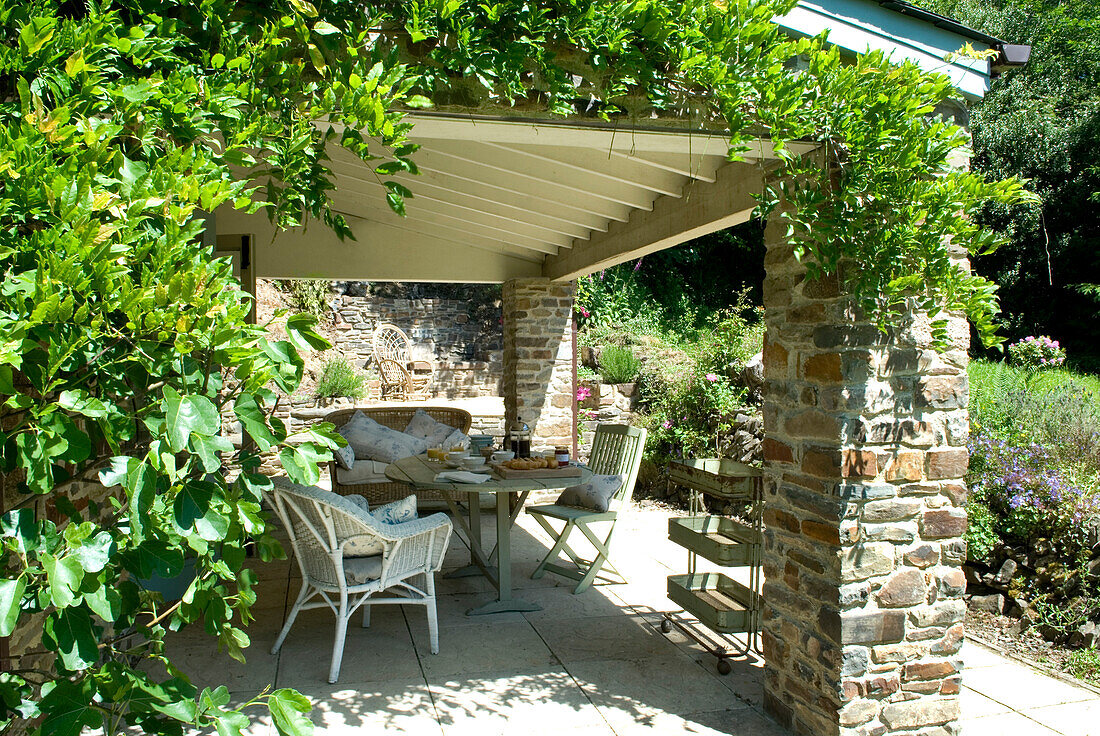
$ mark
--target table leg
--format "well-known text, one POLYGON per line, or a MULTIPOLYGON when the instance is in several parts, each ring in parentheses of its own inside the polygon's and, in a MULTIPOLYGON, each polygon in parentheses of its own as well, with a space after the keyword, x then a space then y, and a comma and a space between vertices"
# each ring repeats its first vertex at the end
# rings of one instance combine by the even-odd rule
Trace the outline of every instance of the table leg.
POLYGON ((497 493, 496 504, 497 551, 497 582, 498 596, 497 600, 469 610, 465 613, 470 616, 516 611, 532 611, 541 610, 541 606, 512 597, 512 580, 510 535, 513 517, 509 501, 510 493, 497 493))
POLYGON ((461 509, 449 493, 443 493, 444 497, 456 520, 456 524, 465 536, 470 548, 470 564, 444 574, 444 578, 458 578, 485 575, 493 585, 497 585, 497 570, 493 568, 491 556, 485 554, 482 543, 480 512, 480 492, 468 492, 468 522, 461 509))

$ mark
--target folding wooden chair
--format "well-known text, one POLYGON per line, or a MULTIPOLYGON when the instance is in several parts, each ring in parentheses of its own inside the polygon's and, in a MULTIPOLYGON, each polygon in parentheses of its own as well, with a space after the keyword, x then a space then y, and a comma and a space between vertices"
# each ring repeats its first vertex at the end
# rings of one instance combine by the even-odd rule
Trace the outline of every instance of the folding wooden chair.
POLYGON ((588 466, 596 475, 622 475, 626 480, 611 500, 608 511, 600 512, 555 504, 535 506, 526 509, 555 541, 551 550, 536 568, 531 577, 540 578, 548 571, 576 581, 574 595, 586 589, 600 576, 601 570, 606 567, 624 582, 621 575, 608 560, 609 547, 618 511, 629 502, 638 475, 647 433, 645 429, 619 425, 598 425, 588 466), (595 559, 587 560, 578 555, 566 542, 573 529, 578 529, 596 550, 595 559), (610 524, 605 536, 600 536, 590 525, 603 522, 610 524), (557 564, 558 555, 564 552, 570 565, 557 564), (549 519, 565 522, 559 533, 549 519))

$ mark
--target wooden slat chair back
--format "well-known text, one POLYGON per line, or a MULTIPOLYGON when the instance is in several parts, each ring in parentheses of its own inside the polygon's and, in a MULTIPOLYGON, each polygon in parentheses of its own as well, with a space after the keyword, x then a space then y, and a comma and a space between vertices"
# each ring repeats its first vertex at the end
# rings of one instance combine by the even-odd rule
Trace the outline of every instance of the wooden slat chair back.
MULTIPOLYGON (((469 434, 473 416, 466 410, 454 407, 421 406, 417 407, 356 407, 334 410, 324 417, 323 421, 332 423, 338 429, 350 420, 356 411, 361 411, 368 417, 389 428, 403 431, 418 408, 437 421, 459 429, 465 434, 469 434)), ((372 507, 401 499, 413 492, 410 486, 404 483, 392 482, 353 484, 336 484, 337 467, 334 461, 329 463, 329 472, 332 490, 339 495, 356 494, 364 495, 372 507)), ((437 491, 417 491, 418 502, 443 502, 442 494, 437 491)))
POLYGON ((423 604, 427 611, 431 652, 438 653, 438 632, 434 580, 434 573, 441 568, 453 526, 445 514, 435 514, 399 524, 384 524, 375 520, 354 497, 342 497, 319 488, 299 486, 283 478, 275 478, 268 500, 287 532, 302 575, 302 588, 271 650, 273 654, 278 652, 290 631, 299 612, 316 608, 330 608, 336 615, 336 628, 328 681, 335 684, 339 676, 348 621, 359 608, 363 609, 363 627, 370 626, 370 606, 388 604, 423 604), (350 544, 358 541, 379 543, 382 553, 361 557, 344 556, 350 544), (390 597, 378 596, 384 591, 391 591, 390 597))
POLYGON ((609 548, 618 512, 627 506, 632 495, 641 463, 647 433, 645 429, 619 425, 599 425, 596 431, 588 467, 597 475, 624 475, 625 481, 612 499, 607 513, 553 504, 528 507, 527 510, 555 541, 551 549, 532 574, 532 578, 539 578, 549 571, 575 581, 574 594, 582 592, 598 579, 604 567, 618 576, 618 582, 626 581, 608 560, 609 548), (568 538, 574 529, 579 530, 597 552, 592 560, 585 560, 568 545, 568 538), (601 536, 590 525, 605 522, 609 524, 605 535, 601 536), (551 519, 565 524, 560 531, 551 523, 551 519), (565 565, 557 562, 560 553, 566 554, 565 565))

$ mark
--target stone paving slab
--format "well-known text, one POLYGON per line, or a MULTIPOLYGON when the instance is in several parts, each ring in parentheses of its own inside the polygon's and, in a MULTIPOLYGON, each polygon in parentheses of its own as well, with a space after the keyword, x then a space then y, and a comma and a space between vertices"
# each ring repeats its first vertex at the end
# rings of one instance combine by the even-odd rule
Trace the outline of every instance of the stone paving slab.
MULTIPOLYGON (((665 576, 686 567, 685 551, 667 541, 667 511, 637 509, 622 514, 612 545, 612 561, 629 578, 627 585, 598 585, 575 597, 566 582, 550 574, 535 582, 527 577, 550 542, 529 516, 521 514, 516 532, 517 591, 543 606, 542 611, 467 618, 465 610, 488 600, 490 588, 482 578, 439 580, 440 655, 429 654, 426 615, 422 606, 381 606, 374 609, 370 628, 350 624, 340 683, 326 683, 335 618, 325 609, 302 613, 279 656, 267 653, 300 586, 296 564, 284 560, 257 567, 261 593, 246 666, 233 663, 204 635, 182 631, 169 646, 198 680, 230 682, 234 697, 246 698, 268 684, 295 687, 313 700, 317 734, 385 733, 442 736, 488 735, 553 736, 783 736, 787 733, 761 712, 763 664, 758 656, 734 660, 729 676, 718 676, 713 656, 677 629, 667 635, 657 632, 662 613, 676 608, 667 598, 665 576)), ((963 648, 962 726, 965 733, 986 736, 1100 736, 1100 699, 1091 691, 1046 675, 970 640, 963 648)), ((275 734, 266 717, 257 717, 248 734, 275 734)), ((453 542, 447 566, 463 562, 462 546, 453 542)), ((494 520, 484 518, 487 535, 494 520)))

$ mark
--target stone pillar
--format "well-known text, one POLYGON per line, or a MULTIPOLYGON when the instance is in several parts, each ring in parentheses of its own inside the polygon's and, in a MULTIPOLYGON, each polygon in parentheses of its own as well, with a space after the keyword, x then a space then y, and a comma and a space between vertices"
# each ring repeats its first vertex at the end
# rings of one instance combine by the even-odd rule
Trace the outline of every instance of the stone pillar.
POLYGON ((776 220, 768 229, 764 301, 767 325, 764 353, 766 392, 764 408, 766 473, 765 604, 763 639, 766 663, 765 708, 795 734, 861 736, 901 734, 944 736, 958 733, 964 581, 963 577, 967 451, 967 324, 959 317, 950 321, 951 349, 941 355, 932 350, 929 319, 918 314, 886 335, 859 317, 834 277, 808 282, 776 220))
POLYGON ((552 282, 547 279, 524 279, 505 282, 502 295, 503 327, 503 388, 506 426, 518 417, 532 428, 532 449, 551 449, 557 445, 572 445, 574 389, 573 385, 571 319, 573 300, 573 284, 552 282))

